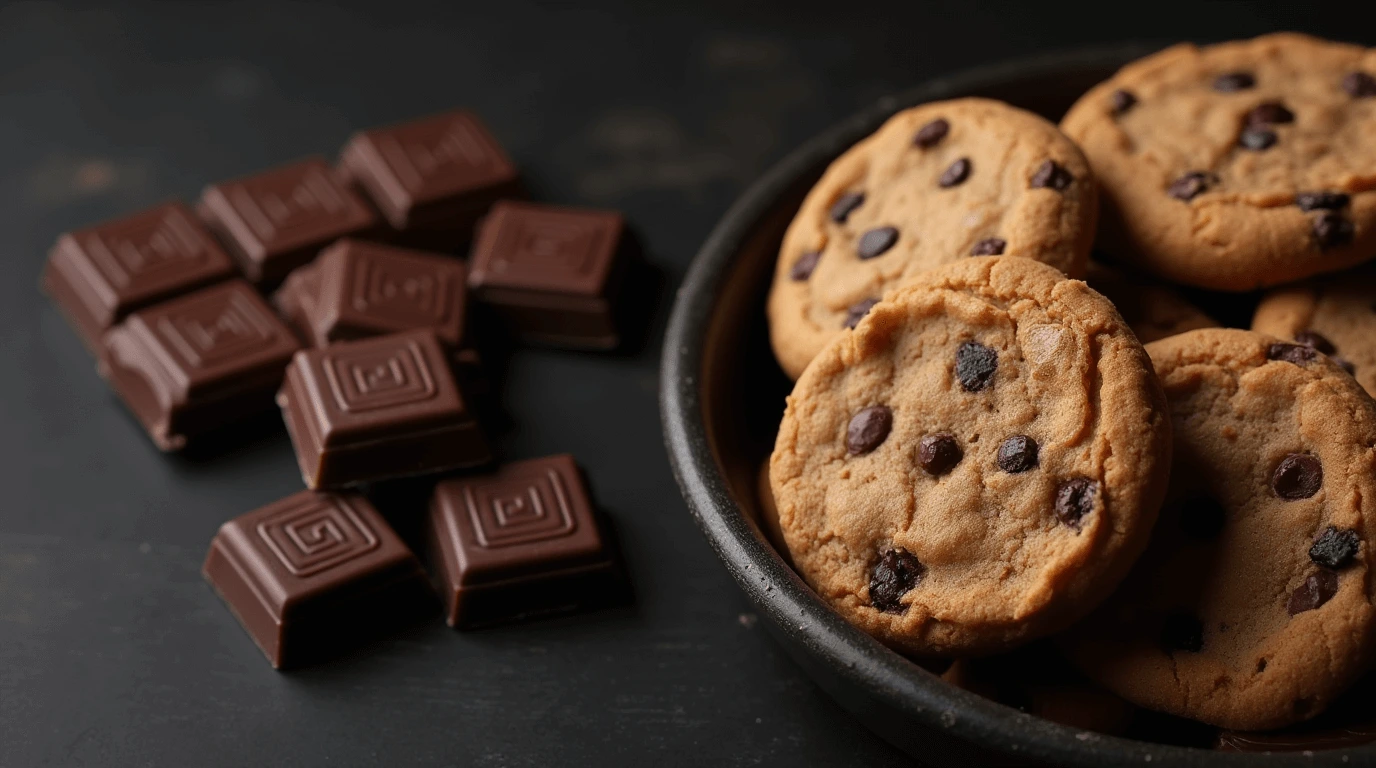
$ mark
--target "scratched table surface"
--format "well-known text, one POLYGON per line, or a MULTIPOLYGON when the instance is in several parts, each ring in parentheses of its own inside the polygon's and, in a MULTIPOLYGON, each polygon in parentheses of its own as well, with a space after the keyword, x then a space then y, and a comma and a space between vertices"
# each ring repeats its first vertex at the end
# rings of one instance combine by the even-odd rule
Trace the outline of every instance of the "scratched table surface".
POLYGON ((534 765, 681 764, 893 765, 907 762, 828 699, 775 647, 690 520, 663 455, 656 403, 658 338, 673 288, 714 222, 753 177, 805 138, 883 94, 962 67, 1060 48, 1137 39, 1216 39, 1295 27, 1333 36, 1373 27, 1372 8, 1155 2, 1131 17, 1113 3, 1088 16, 1027 3, 981 12, 974 3, 751 6, 737 3, 606 3, 574 9, 501 3, 488 8, 380 3, 355 8, 278 2, 83 6, 47 2, 4 5, 0 15, 0 339, 0 765, 534 765), (469 633, 452 632, 436 618, 398 631, 345 656, 288 674, 274 672, 198 574, 209 540, 223 521, 301 488, 288 440, 279 428, 194 459, 159 455, 95 375, 91 358, 36 287, 45 252, 59 232, 172 198, 194 199, 202 185, 311 154, 333 155, 352 130, 455 107, 479 111, 522 168, 536 199, 625 210, 665 286, 648 342, 619 356, 518 350, 506 364, 504 399, 510 418, 496 439, 510 458, 567 451, 577 455, 620 539, 634 600, 583 615, 469 633))

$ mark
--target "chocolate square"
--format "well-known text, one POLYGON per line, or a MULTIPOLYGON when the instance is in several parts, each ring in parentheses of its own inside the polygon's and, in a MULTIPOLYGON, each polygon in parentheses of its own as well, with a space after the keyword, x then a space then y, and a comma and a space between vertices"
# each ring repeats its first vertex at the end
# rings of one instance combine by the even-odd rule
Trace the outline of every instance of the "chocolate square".
POLYGON ((454 111, 427 118, 360 132, 350 138, 340 158, 341 171, 367 194, 400 236, 399 242, 440 250, 457 250, 463 246, 477 220, 496 199, 521 195, 517 168, 474 113, 454 111))
POLYGON ((559 455, 507 464, 491 475, 448 479, 438 484, 431 500, 426 536, 433 571, 450 626, 467 627, 522 617, 571 610, 604 599, 614 576, 613 558, 598 524, 583 478, 571 456, 559 455))
POLYGON ((182 449, 189 439, 270 408, 291 356, 300 347, 293 335, 246 281, 235 279, 135 312, 104 336, 98 367, 162 451, 182 449))
POLYGON ((421 328, 432 328, 440 340, 451 347, 458 347, 463 339, 466 304, 466 271, 464 263, 454 258, 353 240, 344 240, 327 249, 312 266, 319 280, 317 301, 312 304, 315 338, 338 341, 421 328))
POLYGON ((49 253, 41 284, 63 312, 88 348, 96 353, 102 334, 132 311, 236 275, 234 263, 184 204, 171 202, 116 220, 109 221, 61 235, 49 253))
POLYGON ((200 213, 226 244, 248 278, 259 285, 275 286, 292 270, 311 260, 322 247, 341 237, 365 235, 380 225, 377 216, 359 196, 344 185, 322 159, 312 158, 247 177, 210 186, 204 190, 199 207, 200 213))
POLYGON ((316 262, 311 262, 291 272, 280 287, 273 293, 271 299, 278 312, 297 334, 305 346, 323 347, 328 345, 328 339, 317 336, 314 320, 318 301, 320 282, 319 272, 316 262))
POLYGON ((309 488, 336 487, 407 475, 414 475, 482 464, 491 459, 487 442, 467 408, 434 331, 426 329, 337 344, 296 354, 278 397, 305 482, 309 488))
POLYGON ((385 620, 421 608, 429 598, 424 573, 415 557, 362 495, 303 491, 225 523, 213 539, 202 572, 275 668, 297 664, 344 638, 363 636, 385 620))
POLYGON ((609 349, 620 343, 613 310, 628 263, 623 245, 625 225, 620 213, 503 201, 494 206, 479 228, 470 259, 469 284, 478 299, 495 308, 518 337, 526 341, 575 348, 609 349))

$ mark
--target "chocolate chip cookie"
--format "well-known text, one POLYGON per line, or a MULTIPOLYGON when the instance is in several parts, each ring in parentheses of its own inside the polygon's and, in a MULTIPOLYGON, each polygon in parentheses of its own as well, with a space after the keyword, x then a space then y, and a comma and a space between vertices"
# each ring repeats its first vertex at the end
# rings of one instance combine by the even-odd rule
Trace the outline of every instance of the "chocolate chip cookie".
POLYGON ((998 651, 1062 628, 1092 608, 1120 581, 1149 538, 1165 486, 1170 450, 1169 425, 1160 388, 1140 344, 1106 298, 1048 266, 1020 257, 957 261, 927 272, 874 307, 853 332, 836 337, 806 369, 789 398, 771 461, 771 483, 787 548, 802 578, 848 620, 896 649, 918 655, 974 655, 998 651))
POLYGON ((1370 603, 1371 549, 1376 523, 1376 404, 1338 365, 1309 347, 1244 330, 1202 329, 1155 342, 1147 347, 1164 387, 1174 425, 1174 461, 1168 494, 1150 546, 1122 587, 1098 612, 1064 639, 1070 657, 1089 675, 1135 704, 1227 728, 1253 730, 1275 728, 1317 715, 1370 664, 1376 644, 1376 612, 1370 603))
POLYGON ((1340 366, 1352 374, 1368 393, 1376 393, 1376 270, 1363 269, 1280 288, 1266 295, 1258 305, 1253 318, 1252 330, 1301 343, 1329 356, 1340 366))
POLYGON ((1129 274, 1091 260, 1086 278, 1088 284, 1111 301, 1141 342, 1146 343, 1194 329, 1219 326, 1217 322, 1169 286, 1135 274, 1129 274))
POLYGON ((1133 63, 1084 95, 1064 117, 1060 127, 1083 148, 1103 189, 1105 204, 1099 241, 1109 252, 1170 280, 1213 289, 1239 291, 1275 285, 1356 264, 1376 254, 1376 152, 1370 139, 1376 132, 1376 51, 1296 34, 1275 34, 1211 46, 1178 45, 1133 63))
POLYGON ((808 195, 784 237, 767 308, 774 351, 784 371, 794 379, 830 339, 856 324, 884 293, 930 268, 958 259, 1009 254, 1041 260, 1075 277, 1082 275, 1097 220, 1097 187, 1081 151, 1045 119, 999 102, 974 98, 928 104, 898 113, 872 135, 835 160, 808 195))

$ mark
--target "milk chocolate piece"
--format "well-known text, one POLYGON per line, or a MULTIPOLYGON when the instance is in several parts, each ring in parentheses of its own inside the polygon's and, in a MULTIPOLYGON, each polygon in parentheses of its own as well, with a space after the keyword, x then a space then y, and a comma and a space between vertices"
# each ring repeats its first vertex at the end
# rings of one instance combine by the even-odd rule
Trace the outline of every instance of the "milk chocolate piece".
POLYGON ((210 186, 203 191, 198 211, 238 261, 243 272, 252 282, 265 286, 275 286, 292 270, 311 260, 321 248, 340 237, 368 235, 380 225, 378 218, 368 205, 338 179, 332 169, 320 158, 312 158, 247 177, 210 186))
POLYGON ((518 170, 479 119, 470 112, 454 111, 427 118, 361 132, 352 137, 341 154, 341 172, 368 195, 396 233, 394 240, 416 247, 455 252, 465 246, 479 217, 498 199, 521 196, 518 170))
POLYGON ((400 476, 415 475, 484 464, 490 459, 487 441, 470 413, 450 371, 444 351, 432 331, 425 329, 299 352, 292 361, 277 399, 294 444, 303 477, 309 488, 331 488, 400 476))
POLYGON ((323 347, 328 345, 328 339, 317 337, 314 320, 318 300, 320 281, 316 262, 312 262, 291 272, 280 287, 272 295, 271 299, 278 312, 295 332, 305 346, 323 347))
POLYGON ((286 366, 299 345, 293 335, 246 281, 235 279, 135 312, 105 335, 98 368, 162 451, 183 449, 188 440, 272 407, 274 393, 281 384, 286 366))
POLYGON ((515 335, 522 340, 561 347, 609 349, 620 343, 613 309, 628 266, 628 255, 623 245, 625 230, 623 217, 617 212, 567 208, 505 201, 495 205, 479 227, 470 261, 469 284, 479 300, 495 308, 515 335))
POLYGON ((363 496, 302 491, 225 523, 212 541, 202 572, 275 668, 300 664, 321 652, 363 638, 404 615, 419 611, 434 600, 418 561, 363 496))
POLYGON ((89 350, 98 352, 102 334, 134 310, 232 277, 237 273, 233 262, 185 205, 173 201, 121 219, 109 221, 61 235, 51 250, 42 278, 42 286, 63 312, 89 350))
POLYGON ((559 455, 508 464, 486 476, 447 479, 438 484, 432 497, 426 529, 428 554, 449 625, 463 628, 543 614, 564 612, 605 600, 614 579, 614 562, 598 525, 585 484, 572 456, 559 455))

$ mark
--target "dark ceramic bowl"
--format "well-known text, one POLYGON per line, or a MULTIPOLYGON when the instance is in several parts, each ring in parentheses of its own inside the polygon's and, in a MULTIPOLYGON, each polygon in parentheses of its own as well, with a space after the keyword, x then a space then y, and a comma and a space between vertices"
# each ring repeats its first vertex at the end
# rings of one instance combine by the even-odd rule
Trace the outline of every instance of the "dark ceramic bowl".
POLYGON ((897 111, 923 102, 966 96, 998 98, 1056 120, 1080 94, 1130 60, 1152 50, 1151 46, 1128 46, 1048 56, 973 70, 885 99, 804 144, 758 180, 729 210, 698 253, 679 291, 665 339, 661 375, 661 408, 668 452, 687 503, 717 553, 758 608, 784 649, 831 695, 877 734, 928 765, 1024 764, 1070 766, 1140 765, 1199 766, 1270 765, 1354 765, 1376 763, 1376 751, 1367 748, 1306 754, 1244 755, 1116 738, 1059 725, 956 688, 851 626, 817 597, 777 554, 758 527, 757 476, 770 450, 790 386, 769 351, 764 313, 765 296, 782 235, 809 188, 833 159, 897 111))

